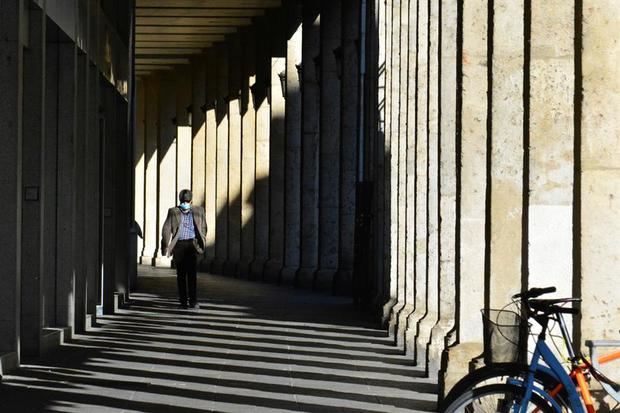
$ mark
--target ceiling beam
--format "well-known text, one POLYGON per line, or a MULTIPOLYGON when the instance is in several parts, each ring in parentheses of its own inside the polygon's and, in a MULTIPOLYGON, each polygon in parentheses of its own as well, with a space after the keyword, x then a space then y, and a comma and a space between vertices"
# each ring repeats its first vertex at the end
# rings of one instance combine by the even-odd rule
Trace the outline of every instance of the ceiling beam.
MULTIPOLYGON (((203 52, 203 48, 176 48, 178 47, 170 48, 161 48, 153 47, 139 48, 137 47, 135 52, 136 56, 149 55, 189 55, 200 54, 203 52)), ((209 47, 208 45, 204 48, 209 47)))
POLYGON ((138 65, 138 63, 135 67, 136 72, 137 71, 142 71, 163 70, 172 70, 173 66, 162 65, 142 64, 138 65))
POLYGON ((240 26, 249 25, 253 22, 251 17, 190 17, 136 17, 136 26, 145 25, 164 25, 168 26, 172 25, 195 26, 240 26))
POLYGON ((139 7, 183 8, 187 7, 204 8, 259 8, 277 7, 281 5, 281 0, 136 0, 136 7, 141 8, 139 7))
POLYGON ((243 8, 239 9, 223 8, 214 8, 210 9, 200 8, 142 8, 138 7, 135 12, 137 17, 210 17, 251 17, 264 15, 264 10, 262 9, 243 8))
POLYGON ((189 64, 190 62, 188 58, 170 57, 140 57, 135 59, 136 65, 148 64, 165 65, 172 65, 181 64, 179 65, 189 64))
POLYGON ((229 34, 237 31, 237 27, 227 27, 223 26, 217 27, 195 26, 179 26, 173 25, 165 26, 136 26, 136 34, 156 34, 160 33, 177 34, 229 34))
POLYGON ((139 43, 143 41, 158 41, 167 42, 165 41, 174 42, 208 42, 223 41, 226 37, 223 35, 197 34, 171 34, 159 33, 157 34, 136 34, 136 42, 139 43))
POLYGON ((136 49, 155 48, 175 49, 186 48, 190 48, 194 49, 199 48, 204 48, 212 46, 214 44, 211 42, 198 42, 176 41, 136 41, 136 49))

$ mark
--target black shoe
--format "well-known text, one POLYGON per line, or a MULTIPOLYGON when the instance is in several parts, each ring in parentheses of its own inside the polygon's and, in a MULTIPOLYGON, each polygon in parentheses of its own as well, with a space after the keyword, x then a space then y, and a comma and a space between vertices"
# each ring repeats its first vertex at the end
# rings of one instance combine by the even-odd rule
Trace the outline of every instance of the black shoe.
POLYGON ((190 304, 190 308, 193 309, 200 309, 200 305, 197 303, 193 303, 195 304, 190 304))
POLYGON ((188 308, 187 304, 181 304, 177 307, 180 309, 188 309, 188 308))

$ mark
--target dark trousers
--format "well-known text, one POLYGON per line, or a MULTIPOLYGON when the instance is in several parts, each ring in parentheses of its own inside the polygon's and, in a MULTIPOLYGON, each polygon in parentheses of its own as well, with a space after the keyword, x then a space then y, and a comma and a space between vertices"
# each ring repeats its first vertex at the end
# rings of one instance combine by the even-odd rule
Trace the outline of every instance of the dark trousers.
POLYGON ((186 306, 189 298, 189 306, 193 305, 197 302, 196 279, 197 253, 192 240, 179 240, 174 248, 173 256, 177 271, 177 280, 180 303, 186 306))

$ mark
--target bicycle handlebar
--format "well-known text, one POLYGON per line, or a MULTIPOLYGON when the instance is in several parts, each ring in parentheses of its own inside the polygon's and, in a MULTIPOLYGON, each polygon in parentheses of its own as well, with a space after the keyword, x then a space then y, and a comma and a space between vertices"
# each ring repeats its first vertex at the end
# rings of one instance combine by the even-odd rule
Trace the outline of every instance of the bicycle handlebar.
POLYGON ((512 298, 515 299, 523 298, 524 299, 534 298, 542 295, 545 294, 556 292, 556 287, 546 287, 544 288, 532 288, 527 291, 513 295, 512 298))

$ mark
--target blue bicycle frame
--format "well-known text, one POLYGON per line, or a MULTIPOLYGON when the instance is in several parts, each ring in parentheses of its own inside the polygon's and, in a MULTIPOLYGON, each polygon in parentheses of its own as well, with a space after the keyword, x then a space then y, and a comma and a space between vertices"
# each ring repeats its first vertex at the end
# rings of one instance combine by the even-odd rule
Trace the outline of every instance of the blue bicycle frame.
POLYGON ((573 413, 585 413, 583 406, 576 388, 574 384, 565 369, 557 359, 543 339, 539 337, 529 368, 529 372, 525 381, 514 378, 509 379, 507 382, 512 385, 525 388, 525 392, 521 405, 517 404, 514 408, 514 413, 526 413, 527 405, 534 392, 551 404, 556 412, 561 413, 562 411, 558 403, 547 393, 542 389, 534 385, 534 378, 537 371, 550 371, 564 387, 568 395, 570 407, 573 413), (550 368, 540 364, 541 357, 550 368))

